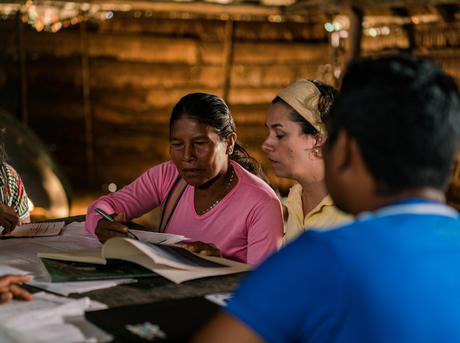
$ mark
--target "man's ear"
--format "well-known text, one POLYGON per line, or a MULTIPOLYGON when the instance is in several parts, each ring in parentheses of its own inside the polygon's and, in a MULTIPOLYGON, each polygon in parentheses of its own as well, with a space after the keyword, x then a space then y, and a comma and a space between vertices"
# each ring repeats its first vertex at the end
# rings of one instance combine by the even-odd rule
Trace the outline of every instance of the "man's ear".
POLYGON ((236 143, 237 138, 237 134, 234 132, 232 132, 232 133, 228 135, 226 139, 227 145, 226 153, 229 155, 231 155, 233 152, 235 143, 236 143))
POLYGON ((346 170, 349 166, 351 162, 351 148, 350 144, 351 142, 351 138, 348 132, 344 129, 340 129, 333 144, 332 142, 333 147, 330 148, 334 156, 333 161, 334 159, 334 168, 338 171, 342 172, 346 170))
POLYGON ((335 165, 336 170, 341 173, 343 177, 348 177, 351 179, 355 179, 360 176, 364 176, 363 172, 368 171, 364 161, 361 150, 357 142, 345 129, 341 129, 338 134, 335 144, 334 150, 336 162, 335 165))

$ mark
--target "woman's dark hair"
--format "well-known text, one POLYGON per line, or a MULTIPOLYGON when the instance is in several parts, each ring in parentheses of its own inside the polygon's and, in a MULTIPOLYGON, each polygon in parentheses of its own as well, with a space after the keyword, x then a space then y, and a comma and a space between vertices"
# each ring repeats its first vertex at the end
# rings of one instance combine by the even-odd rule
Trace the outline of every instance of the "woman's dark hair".
MULTIPOLYGON (((215 95, 207 93, 191 93, 181 98, 179 102, 173 108, 169 124, 170 132, 174 122, 182 118, 186 117, 194 119, 215 129, 215 131, 221 139, 226 139, 231 133, 236 132, 235 124, 229 108, 223 99, 215 95)), ((230 156, 231 159, 238 163, 244 168, 253 174, 259 177, 268 183, 268 179, 263 171, 261 166, 246 150, 237 139, 233 152, 230 156)))
MULTIPOLYGON (((322 82, 315 80, 308 80, 312 83, 317 87, 321 94, 318 101, 318 110, 320 114, 321 122, 326 123, 329 118, 330 111, 333 103, 339 93, 336 89, 322 82)), ((292 109, 290 116, 291 121, 295 122, 300 124, 302 132, 303 134, 319 135, 319 131, 310 124, 303 116, 299 114, 296 110, 292 109)), ((292 107, 282 99, 277 96, 272 102, 273 104, 277 103, 281 103, 290 107, 292 107)))

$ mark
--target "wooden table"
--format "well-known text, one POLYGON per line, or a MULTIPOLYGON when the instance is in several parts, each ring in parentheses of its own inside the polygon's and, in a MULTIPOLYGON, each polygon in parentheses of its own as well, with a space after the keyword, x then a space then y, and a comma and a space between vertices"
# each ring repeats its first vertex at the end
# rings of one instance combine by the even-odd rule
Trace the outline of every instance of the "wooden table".
MULTIPOLYGON (((200 297, 208 294, 233 292, 246 273, 234 274, 197 279, 178 284, 160 276, 138 278, 136 283, 127 283, 116 286, 83 293, 74 293, 68 297, 76 299, 86 297, 105 304, 110 308, 115 308, 120 306, 152 303, 167 300, 200 297)), ((13 239, 8 239, 0 242, 2 246, 0 250, 0 263, 9 266, 10 261, 12 266, 28 272, 37 277, 36 281, 40 281, 43 271, 40 267, 36 255, 39 252, 66 250, 79 249, 90 249, 100 246, 96 239, 87 233, 82 225, 68 226, 60 236, 13 239)), ((67 224, 74 222, 81 222, 85 220, 85 216, 66 217, 49 221, 63 221, 67 224)), ((43 290, 25 284, 24 287, 34 292, 43 290)), ((114 343, 122 342, 119 337, 115 337, 114 343)), ((79 327, 75 324, 84 333, 83 327, 79 327)), ((82 320, 83 325, 89 326, 82 320)))
POLYGON ((139 278, 137 283, 120 285, 105 289, 97 290, 85 293, 70 295, 70 297, 79 298, 87 296, 94 300, 100 301, 110 307, 153 302, 169 299, 175 299, 192 297, 215 293, 229 292, 233 291, 244 277, 245 273, 236 274, 212 277, 188 281, 181 284, 176 284, 160 276, 156 277, 139 278))

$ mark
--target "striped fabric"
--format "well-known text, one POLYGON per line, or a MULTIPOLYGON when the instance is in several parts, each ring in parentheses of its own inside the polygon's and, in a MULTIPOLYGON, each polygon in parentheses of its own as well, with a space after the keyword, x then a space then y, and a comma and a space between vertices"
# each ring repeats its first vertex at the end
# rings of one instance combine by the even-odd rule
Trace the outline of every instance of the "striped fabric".
POLYGON ((24 220, 30 216, 29 211, 28 202, 28 198, 24 186, 20 177, 18 173, 11 166, 6 163, 0 164, 0 199, 2 203, 6 205, 15 209, 19 216, 20 220, 24 220))
POLYGON ((178 175, 171 188, 167 196, 163 202, 161 206, 162 210, 159 228, 159 232, 165 232, 176 207, 185 190, 188 185, 182 177, 178 175))

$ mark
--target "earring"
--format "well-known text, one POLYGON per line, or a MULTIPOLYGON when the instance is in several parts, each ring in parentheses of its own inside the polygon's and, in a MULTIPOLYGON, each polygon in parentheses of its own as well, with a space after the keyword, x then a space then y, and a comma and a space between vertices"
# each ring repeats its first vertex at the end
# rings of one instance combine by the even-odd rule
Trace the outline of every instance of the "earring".
POLYGON ((312 149, 313 154, 317 157, 321 157, 320 154, 320 149, 317 147, 316 147, 312 149))

